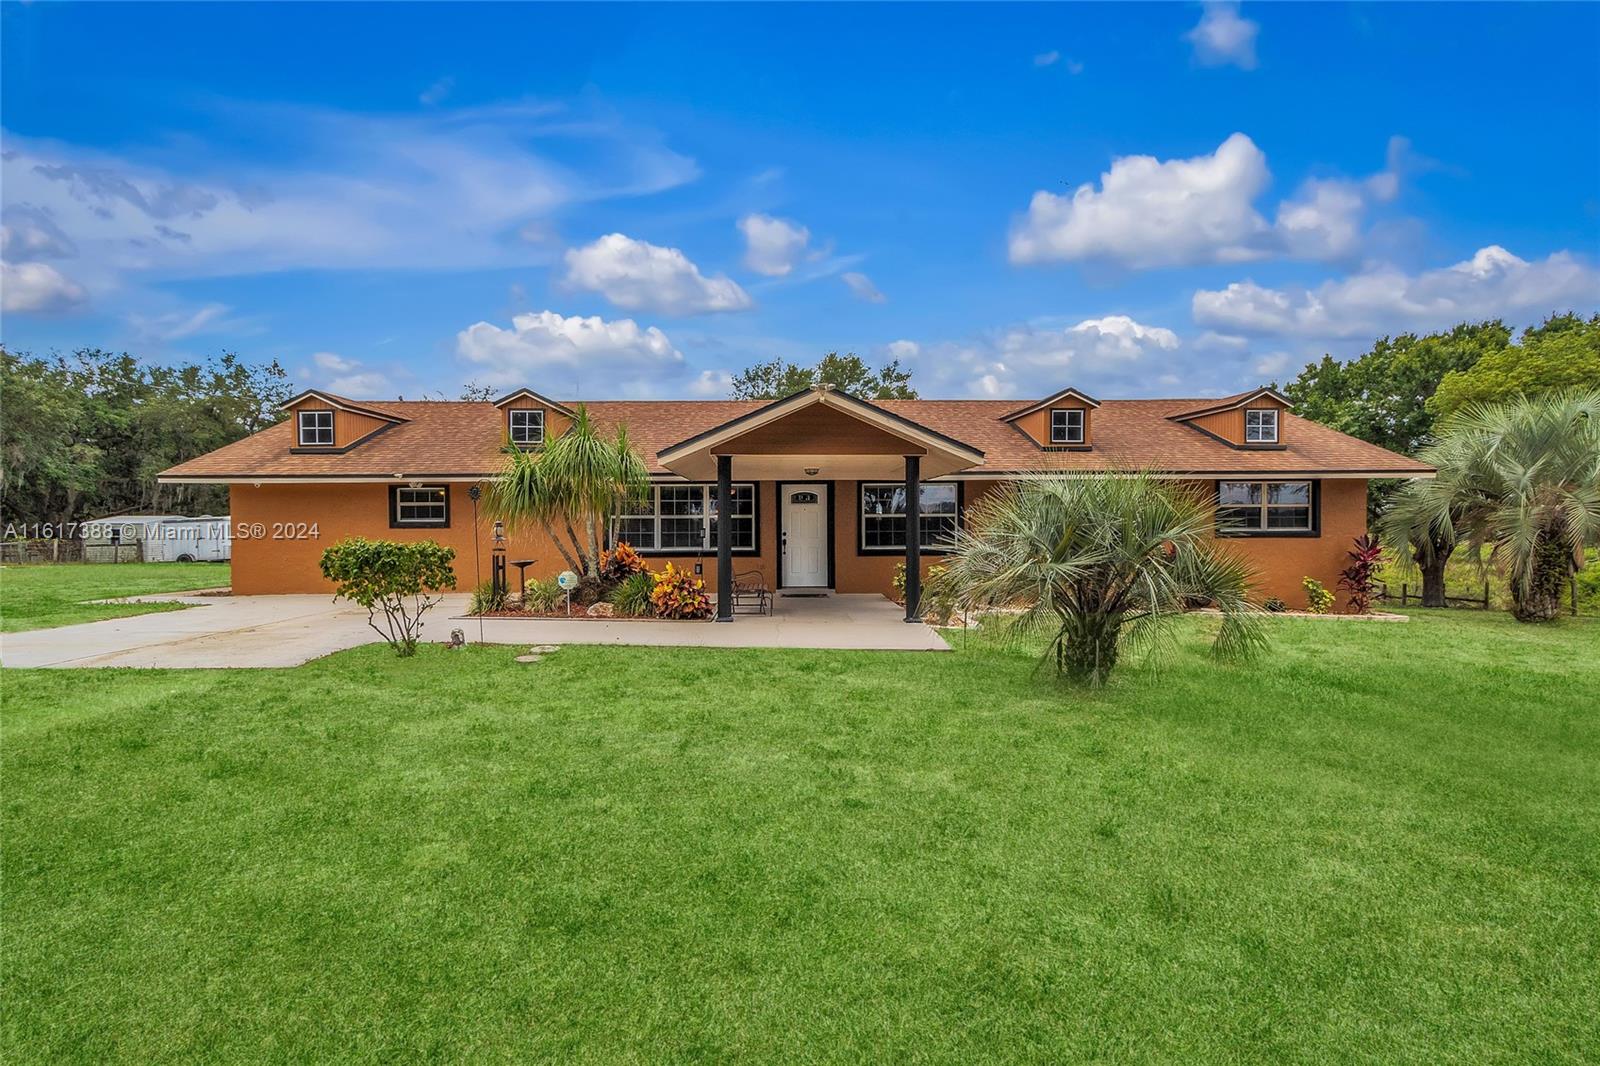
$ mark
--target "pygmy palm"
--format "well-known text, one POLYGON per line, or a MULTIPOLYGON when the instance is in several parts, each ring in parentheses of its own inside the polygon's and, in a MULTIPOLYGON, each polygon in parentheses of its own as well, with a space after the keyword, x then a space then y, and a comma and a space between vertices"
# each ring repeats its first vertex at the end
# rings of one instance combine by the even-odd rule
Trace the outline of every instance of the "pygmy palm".
POLYGON ((1446 541, 1463 538, 1477 550, 1489 544, 1492 560, 1507 571, 1514 615, 1520 621, 1548 621, 1559 613, 1561 592, 1583 547, 1600 542, 1600 390, 1563 390, 1501 403, 1468 405, 1440 423, 1440 437, 1418 456, 1439 471, 1435 479, 1413 482, 1396 502, 1386 524, 1395 529, 1426 530, 1446 541))
POLYGON ((1265 644, 1262 623, 1246 599, 1253 575, 1239 557, 1215 540, 1213 502, 1199 490, 1141 474, 1031 480, 1007 484, 972 506, 933 591, 961 609, 1022 608, 1024 623, 1042 624, 1054 631, 1048 654, 1060 675, 1098 687, 1115 667, 1123 642, 1159 643, 1170 621, 1194 603, 1214 603, 1222 617, 1212 649, 1219 657, 1247 657, 1265 644))

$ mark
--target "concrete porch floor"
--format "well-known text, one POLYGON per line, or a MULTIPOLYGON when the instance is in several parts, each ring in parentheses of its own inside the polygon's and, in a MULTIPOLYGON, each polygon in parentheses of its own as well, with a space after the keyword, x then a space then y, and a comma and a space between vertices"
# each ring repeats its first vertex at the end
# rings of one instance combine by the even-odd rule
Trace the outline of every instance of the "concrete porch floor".
MULTIPOLYGON (((292 666, 381 639, 368 627, 366 611, 323 595, 213 597, 173 594, 133 599, 188 603, 193 609, 0 635, 0 667, 256 668, 292 666)), ((468 596, 452 593, 426 616, 422 639, 445 643, 452 629, 461 628, 469 641, 511 645, 552 644, 601 644, 695 647, 740 647, 947 651, 949 647, 932 627, 905 624, 902 609, 880 595, 779 597, 772 615, 739 614, 733 623, 546 619, 482 619, 464 617, 468 596)))
MULTIPOLYGON (((739 612, 731 623, 632 620, 482 619, 483 642, 511 644, 602 644, 697 647, 949 651, 948 645, 931 626, 905 623, 903 607, 877 594, 780 595, 775 596, 772 615, 739 612)), ((478 640, 478 618, 453 618, 450 627, 464 626, 469 640, 478 640)))

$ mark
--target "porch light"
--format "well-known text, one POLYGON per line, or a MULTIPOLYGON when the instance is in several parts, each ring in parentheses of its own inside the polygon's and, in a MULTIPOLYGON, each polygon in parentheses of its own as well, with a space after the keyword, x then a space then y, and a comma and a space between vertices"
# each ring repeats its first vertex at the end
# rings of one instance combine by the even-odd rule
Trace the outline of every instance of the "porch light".
POLYGON ((816 476, 820 471, 820 467, 808 467, 803 469, 807 476, 816 476))

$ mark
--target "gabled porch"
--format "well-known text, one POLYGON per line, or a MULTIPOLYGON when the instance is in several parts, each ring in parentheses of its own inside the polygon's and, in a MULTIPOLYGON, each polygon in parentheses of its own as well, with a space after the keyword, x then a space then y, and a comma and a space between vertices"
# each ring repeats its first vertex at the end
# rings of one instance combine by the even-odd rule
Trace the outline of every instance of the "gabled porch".
MULTIPOLYGON (((985 458, 980 450, 873 404, 823 385, 785 398, 661 450, 657 458, 664 468, 690 481, 715 481, 715 500, 736 500, 737 484, 771 485, 776 534, 777 565, 768 567, 778 590, 808 589, 823 591, 838 588, 840 484, 851 486, 850 514, 861 518, 851 526, 852 556, 898 555, 904 560, 906 577, 904 622, 920 622, 922 554, 927 531, 923 507, 926 481, 981 466, 985 458)), ((756 512, 748 520, 732 506, 715 510, 717 621, 733 621, 733 583, 739 570, 736 527, 741 520, 759 522, 760 491, 754 492, 756 512)), ((957 522, 960 486, 949 485, 934 491, 941 514, 935 524, 957 522)))

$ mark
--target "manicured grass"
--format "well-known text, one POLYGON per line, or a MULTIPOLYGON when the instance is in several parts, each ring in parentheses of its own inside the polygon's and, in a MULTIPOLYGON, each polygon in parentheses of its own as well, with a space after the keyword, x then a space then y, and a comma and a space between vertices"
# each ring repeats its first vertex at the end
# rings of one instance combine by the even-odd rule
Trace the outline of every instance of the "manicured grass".
POLYGON ((8 565, 0 569, 0 633, 32 630, 183 608, 173 604, 94 604, 91 600, 229 586, 230 566, 224 563, 124 563, 114 564, 8 565))
POLYGON ((515 648, 426 649, 404 661, 373 645, 289 671, 4 673, 3 1041, 7 1061, 745 1061, 1583 1062, 1600 1049, 1600 625, 1582 620, 1531 629, 1498 615, 1421 613, 1408 625, 1273 620, 1274 652, 1255 668, 1215 667, 1191 641, 1160 670, 1132 665, 1101 696, 1072 696, 1033 672, 1033 656, 973 640, 953 654, 567 648, 531 668, 511 663, 515 648))

